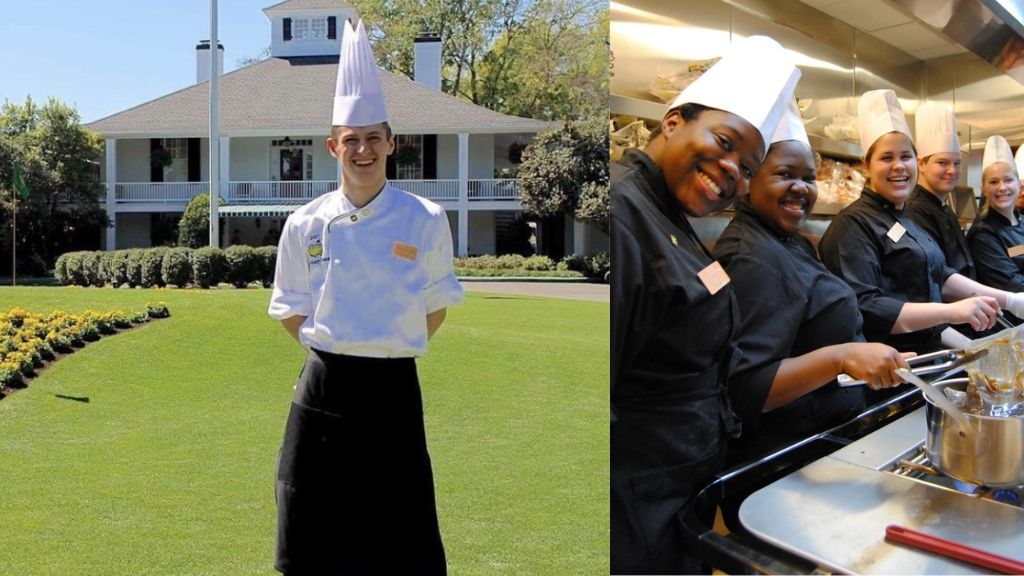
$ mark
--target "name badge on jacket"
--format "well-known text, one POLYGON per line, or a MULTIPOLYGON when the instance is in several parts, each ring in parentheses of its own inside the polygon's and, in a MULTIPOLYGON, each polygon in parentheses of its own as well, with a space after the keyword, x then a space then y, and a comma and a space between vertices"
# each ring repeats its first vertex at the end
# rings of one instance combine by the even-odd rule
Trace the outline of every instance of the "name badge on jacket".
POLYGON ((898 243, 899 241, 906 232, 906 230, 904 226, 897 221, 889 230, 886 235, 895 243, 898 243))
POLYGON ((396 241, 394 242, 392 252, 394 257, 409 261, 415 261, 419 250, 415 246, 396 241))
POLYGON ((1024 255, 1024 245, 1018 245, 1007 248, 1008 257, 1013 258, 1024 255))
POLYGON ((712 296, 731 281, 727 273, 718 261, 714 262, 699 272, 698 276, 701 281, 708 290, 712 296))

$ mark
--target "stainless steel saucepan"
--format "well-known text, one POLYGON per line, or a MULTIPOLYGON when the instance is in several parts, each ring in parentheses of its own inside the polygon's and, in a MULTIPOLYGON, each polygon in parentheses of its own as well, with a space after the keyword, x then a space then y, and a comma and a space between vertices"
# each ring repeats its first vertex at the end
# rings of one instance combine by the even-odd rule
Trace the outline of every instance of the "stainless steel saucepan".
MULTIPOLYGON (((925 395, 927 424, 926 451, 933 466, 949 476, 968 482, 992 487, 1024 485, 1024 417, 1000 417, 961 413, 974 433, 962 434, 956 419, 937 407, 929 397, 925 395)), ((934 383, 934 387, 941 389, 946 387, 965 392, 969 378, 957 378, 934 383)))

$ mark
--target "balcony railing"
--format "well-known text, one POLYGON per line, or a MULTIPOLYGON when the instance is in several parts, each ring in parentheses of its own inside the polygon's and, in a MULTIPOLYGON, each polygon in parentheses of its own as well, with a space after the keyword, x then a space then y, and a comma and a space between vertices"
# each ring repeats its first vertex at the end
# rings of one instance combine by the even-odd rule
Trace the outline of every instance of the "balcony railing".
MULTIPOLYGON (((224 198, 228 204, 305 203, 337 188, 337 181, 232 181, 227 184, 227 191, 224 198)), ((153 203, 186 203, 196 195, 208 192, 208 182, 175 182, 171 183, 115 183, 115 198, 118 203, 146 202, 153 203)), ((515 201, 519 199, 518 179, 470 179, 468 183, 468 201, 515 201)), ((392 180, 391 185, 434 201, 444 202, 459 200, 459 181, 455 179, 436 180, 392 180)))

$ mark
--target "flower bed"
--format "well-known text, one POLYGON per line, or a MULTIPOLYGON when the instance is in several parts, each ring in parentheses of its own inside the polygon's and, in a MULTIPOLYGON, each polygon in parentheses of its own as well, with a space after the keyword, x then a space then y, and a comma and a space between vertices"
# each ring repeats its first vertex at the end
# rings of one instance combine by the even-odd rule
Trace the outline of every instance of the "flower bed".
POLYGON ((91 310, 76 314, 56 310, 46 314, 34 313, 18 307, 0 313, 0 390, 9 387, 20 387, 48 362, 54 361, 58 354, 66 354, 102 337, 147 321, 151 318, 162 318, 170 315, 164 302, 148 303, 146 312, 128 312, 120 310, 102 312, 91 310))

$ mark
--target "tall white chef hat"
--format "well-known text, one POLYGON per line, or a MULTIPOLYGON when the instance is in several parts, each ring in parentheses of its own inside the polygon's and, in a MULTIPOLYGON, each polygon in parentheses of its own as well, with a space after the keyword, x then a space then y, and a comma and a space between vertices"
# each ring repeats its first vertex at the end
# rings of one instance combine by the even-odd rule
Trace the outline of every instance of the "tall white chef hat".
POLYGON ((960 149, 956 126, 956 120, 953 110, 946 105, 934 102, 927 102, 918 107, 915 115, 916 141, 916 146, 919 157, 924 158, 937 153, 949 153, 960 154, 960 149))
POLYGON ((802 142, 810 147, 807 133, 800 115, 799 109, 795 98, 791 98, 789 104, 785 109, 771 140, 772 143, 790 140, 796 140, 802 142))
POLYGON ((858 127, 862 152, 866 155, 869 148, 881 137, 891 132, 901 132, 912 138, 910 130, 902 109, 894 91, 887 88, 865 92, 861 97, 858 104, 858 127))
POLYGON ((354 31, 351 24, 347 19, 342 39, 333 109, 332 126, 366 126, 388 121, 388 115, 378 75, 377 66, 362 20, 357 27, 354 31))
POLYGON ((700 77, 681 92, 669 105, 669 110, 690 103, 730 112, 744 119, 758 130, 766 149, 786 108, 791 100, 801 74, 790 55, 774 40, 765 36, 751 36, 733 44, 726 55, 700 77))
POLYGON ((1016 167, 1018 178, 1024 177, 1024 143, 1018 149, 1015 158, 1016 167))
POLYGON ((999 135, 993 135, 988 138, 985 145, 982 164, 982 169, 983 173, 990 165, 1001 162, 1009 164, 1013 168, 1015 168, 1015 164, 1011 149, 1005 138, 999 135))

